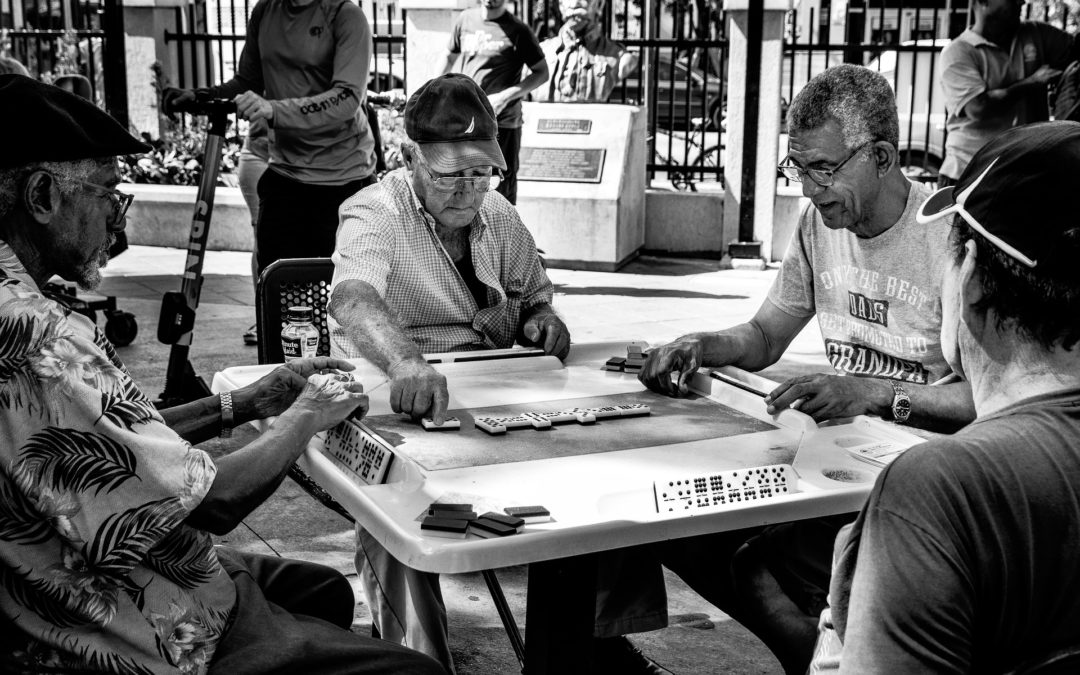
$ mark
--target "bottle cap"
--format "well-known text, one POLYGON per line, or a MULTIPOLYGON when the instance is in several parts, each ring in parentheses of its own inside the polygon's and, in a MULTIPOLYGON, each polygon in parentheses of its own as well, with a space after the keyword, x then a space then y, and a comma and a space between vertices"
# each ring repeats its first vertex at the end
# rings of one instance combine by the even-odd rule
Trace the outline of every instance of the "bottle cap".
POLYGON ((288 308, 287 313, 287 320, 291 322, 311 322, 313 318, 313 311, 310 307, 304 306, 293 306, 288 308))

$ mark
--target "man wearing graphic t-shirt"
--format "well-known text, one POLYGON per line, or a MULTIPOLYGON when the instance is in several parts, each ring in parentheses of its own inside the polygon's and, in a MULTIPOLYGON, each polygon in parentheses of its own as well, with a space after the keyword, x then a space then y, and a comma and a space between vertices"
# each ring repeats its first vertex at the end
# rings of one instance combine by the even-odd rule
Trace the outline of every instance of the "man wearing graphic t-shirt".
POLYGON ((505 9, 506 0, 480 0, 480 7, 465 10, 458 16, 452 32, 443 73, 450 72, 460 57, 459 71, 475 80, 486 94, 497 116, 499 145, 507 167, 496 190, 512 204, 516 204, 517 184, 516 176, 520 146, 522 121, 521 100, 548 79, 548 67, 536 37, 528 26, 505 9))
MULTIPOLYGON (((813 78, 795 99, 789 111, 790 153, 779 169, 798 182, 811 202, 803 212, 774 285, 751 321, 720 332, 691 333, 653 351, 639 378, 656 391, 678 396, 698 367, 732 365, 755 371, 774 364, 799 332, 817 315, 827 356, 836 373, 801 376, 784 381, 764 399, 770 414, 791 406, 819 420, 867 413, 922 427, 958 427, 975 418, 970 386, 965 382, 929 386, 950 373, 940 346, 941 312, 940 286, 947 254, 948 226, 916 223, 915 216, 930 188, 909 182, 898 167, 898 116, 890 84, 878 74, 860 66, 840 65, 813 78)), ((788 672, 805 672, 813 650, 817 620, 827 595, 833 539, 839 527, 854 516, 778 524, 758 533, 742 531, 673 542, 661 552, 662 560, 702 595, 751 629, 773 650, 788 672), (732 587, 716 581, 717 558, 731 560, 732 587), (709 569, 699 568, 698 560, 709 560, 709 569)))

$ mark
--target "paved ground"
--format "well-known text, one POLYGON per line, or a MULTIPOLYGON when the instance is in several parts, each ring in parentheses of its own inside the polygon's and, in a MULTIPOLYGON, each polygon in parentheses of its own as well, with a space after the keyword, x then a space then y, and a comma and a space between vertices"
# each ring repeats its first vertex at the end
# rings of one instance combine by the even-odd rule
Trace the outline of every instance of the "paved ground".
MULTIPOLYGON (((550 270, 556 289, 555 305, 566 321, 575 341, 638 339, 658 344, 690 331, 725 327, 750 317, 764 297, 776 271, 717 270, 716 261, 641 258, 617 273, 550 270)), ((633 636, 634 642, 655 659, 677 673, 709 674, 782 673, 769 651, 747 631, 685 587, 676 576, 668 574, 671 626, 664 630, 633 636)), ((249 517, 243 526, 220 540, 243 549, 319 561, 338 568, 355 582, 352 530, 344 520, 319 506, 288 480, 275 495, 249 517)), ((178 250, 135 246, 111 262, 100 292, 116 296, 118 307, 136 315, 140 332, 135 342, 119 351, 139 385, 153 398, 162 392, 169 349, 155 340, 161 293, 178 289, 185 254, 178 250)), ((204 267, 205 279, 190 358, 196 371, 209 382, 215 372, 227 366, 257 363, 256 350, 242 345, 241 333, 255 321, 254 298, 247 253, 211 252, 204 267)), ((456 664, 461 675, 515 674, 519 670, 480 574, 449 575, 443 579, 456 664)), ((786 359, 764 373, 778 380, 790 374, 826 369, 814 322, 793 344, 786 359)), ((525 567, 501 569, 498 574, 515 616, 524 630, 525 567)), ((243 444, 254 432, 242 429, 230 442, 215 441, 203 447, 214 453, 224 453, 243 444)), ((369 632, 370 617, 358 585, 355 631, 369 632)))

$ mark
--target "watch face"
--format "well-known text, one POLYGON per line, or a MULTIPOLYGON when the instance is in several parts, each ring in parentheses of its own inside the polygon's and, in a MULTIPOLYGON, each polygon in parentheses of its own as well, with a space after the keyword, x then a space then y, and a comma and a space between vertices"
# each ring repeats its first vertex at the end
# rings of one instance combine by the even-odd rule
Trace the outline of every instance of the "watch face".
POLYGON ((892 407, 894 418, 899 421, 906 421, 910 414, 911 408, 910 398, 906 396, 897 396, 894 400, 892 407))

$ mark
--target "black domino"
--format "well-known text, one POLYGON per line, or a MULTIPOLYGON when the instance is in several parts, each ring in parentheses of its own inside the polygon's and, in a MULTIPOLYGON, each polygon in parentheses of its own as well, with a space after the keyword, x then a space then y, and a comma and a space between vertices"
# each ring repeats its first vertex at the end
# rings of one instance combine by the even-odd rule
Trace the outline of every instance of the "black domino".
POLYGON ((476 511, 459 511, 435 509, 429 509, 428 514, 431 517, 446 519, 462 520, 469 521, 474 520, 478 517, 476 511))
POLYGON ((509 536, 518 533, 518 529, 500 522, 486 518, 480 518, 469 523, 468 529, 468 533, 483 538, 493 538, 509 536))
POLYGON ((507 515, 521 518, 526 523, 539 523, 551 521, 551 515, 549 510, 542 506, 535 505, 529 506, 507 507, 503 509, 507 515))
POLYGON ((491 520, 514 528, 518 533, 522 530, 525 523, 524 519, 520 517, 506 515, 495 512, 486 512, 479 517, 482 519, 491 520))
POLYGON ((421 530, 425 535, 462 539, 466 538, 469 521, 455 519, 439 518, 426 516, 421 523, 421 530))
POLYGON ((470 512, 473 511, 473 505, 465 503, 446 503, 432 502, 427 509, 430 516, 435 510, 442 511, 470 512))

